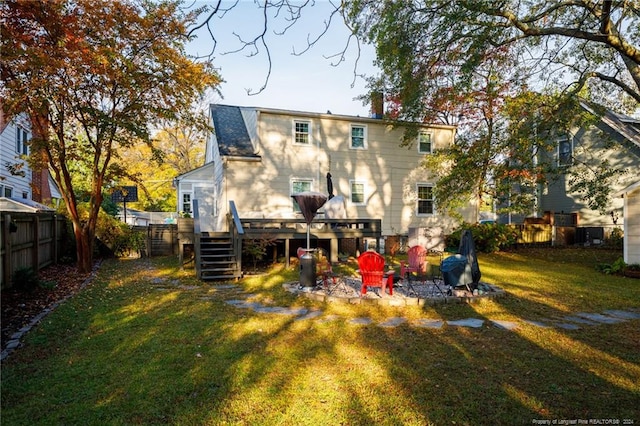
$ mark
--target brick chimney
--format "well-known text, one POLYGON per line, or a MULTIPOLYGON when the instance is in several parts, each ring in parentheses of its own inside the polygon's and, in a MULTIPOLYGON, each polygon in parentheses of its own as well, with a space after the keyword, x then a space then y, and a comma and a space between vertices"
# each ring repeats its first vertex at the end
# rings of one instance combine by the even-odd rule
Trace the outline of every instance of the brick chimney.
POLYGON ((377 91, 371 93, 371 118, 379 119, 383 119, 384 109, 384 97, 382 92, 377 91))

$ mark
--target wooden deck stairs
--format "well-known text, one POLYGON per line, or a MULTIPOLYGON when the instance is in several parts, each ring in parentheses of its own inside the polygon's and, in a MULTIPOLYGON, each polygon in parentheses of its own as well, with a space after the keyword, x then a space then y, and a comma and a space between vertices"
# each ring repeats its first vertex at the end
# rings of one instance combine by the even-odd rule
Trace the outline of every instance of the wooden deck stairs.
POLYGON ((235 250, 232 238, 230 233, 218 232, 214 233, 204 233, 200 236, 199 247, 199 255, 196 259, 198 271, 198 277, 203 280, 234 280, 238 279, 242 276, 241 265, 241 261, 238 257, 235 250))

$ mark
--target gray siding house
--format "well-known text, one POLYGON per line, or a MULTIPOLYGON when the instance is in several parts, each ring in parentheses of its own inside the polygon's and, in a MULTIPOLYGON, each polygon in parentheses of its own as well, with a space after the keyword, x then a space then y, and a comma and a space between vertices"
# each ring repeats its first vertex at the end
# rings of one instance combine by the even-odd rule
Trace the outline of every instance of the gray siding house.
MULTIPOLYGON (((568 171, 578 166, 596 167, 603 159, 607 159, 612 167, 619 168, 625 172, 611 189, 612 195, 640 180, 640 120, 605 111, 596 124, 586 128, 573 128, 565 135, 558 136, 556 140, 557 147, 554 159, 557 167, 568 171)), ((539 199, 539 212, 570 213, 577 213, 578 226, 610 227, 623 224, 626 219, 623 209, 623 198, 614 197, 606 214, 590 209, 579 194, 572 193, 569 188, 568 174, 561 174, 558 179, 549 183, 542 189, 539 199)), ((591 113, 597 114, 591 106, 582 101, 581 106, 591 113)))

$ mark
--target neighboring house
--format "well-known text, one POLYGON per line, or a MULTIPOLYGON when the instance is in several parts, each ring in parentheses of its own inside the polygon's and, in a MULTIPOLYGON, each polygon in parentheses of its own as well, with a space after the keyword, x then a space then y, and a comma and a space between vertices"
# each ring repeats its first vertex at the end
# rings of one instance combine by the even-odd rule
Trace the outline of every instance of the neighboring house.
POLYGON ((26 115, 22 114, 9 121, 0 120, 0 196, 4 197, 31 200, 32 198, 32 189, 31 185, 32 177, 32 172, 27 162, 27 158, 29 154, 29 142, 31 139, 31 127, 26 115))
POLYGON ((635 183, 619 191, 617 195, 622 196, 624 200, 624 245, 623 249, 624 261, 628 264, 640 264, 640 180, 637 180, 635 183))
MULTIPOLYGON (((32 137, 32 131, 30 123, 26 115, 22 114, 11 119, 5 117, 0 104, 0 196, 12 199, 16 201, 25 200, 34 201, 44 204, 51 204, 62 197, 59 192, 48 171, 33 171, 26 160, 31 153, 29 143, 32 137)), ((28 207, 25 211, 29 211, 28 207)))
MULTIPOLYGON (((556 140, 557 148, 554 159, 557 167, 568 171, 580 164, 595 167, 604 159, 608 160, 611 166, 626 171, 611 190, 614 194, 638 180, 640 165, 640 120, 605 111, 596 124, 586 128, 573 128, 565 135, 558 136, 556 140)), ((559 179, 549 183, 541 192, 539 200, 539 212, 549 211, 556 213, 577 213, 578 226, 593 227, 613 227, 616 223, 621 226, 624 221, 622 198, 613 198, 606 215, 591 209, 583 202, 580 194, 571 193, 569 189, 568 174, 560 174, 559 179)), ((585 102, 581 102, 582 107, 589 112, 597 115, 596 111, 585 102)))
POLYGON ((211 105, 210 110, 214 132, 206 146, 206 165, 176 178, 179 211, 192 214, 193 200, 197 200, 201 231, 226 231, 230 200, 234 202, 241 218, 295 218, 301 216, 291 194, 307 191, 328 192, 326 174, 332 174, 333 194, 344 197, 347 219, 382 219, 382 236, 408 235, 411 228, 435 228, 434 235, 440 238, 457 224, 452 218, 437 213, 432 190, 436 182, 433 175, 420 164, 425 156, 452 143, 455 135, 455 127, 443 125, 424 125, 412 147, 400 147, 405 129, 393 127, 391 122, 380 119, 273 109, 219 105, 211 105))

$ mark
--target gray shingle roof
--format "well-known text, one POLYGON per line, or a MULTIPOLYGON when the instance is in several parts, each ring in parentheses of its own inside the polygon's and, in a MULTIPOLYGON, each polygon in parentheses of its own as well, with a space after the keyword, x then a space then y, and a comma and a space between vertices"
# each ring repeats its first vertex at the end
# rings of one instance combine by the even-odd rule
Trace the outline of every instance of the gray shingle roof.
POLYGON ((225 156, 254 157, 260 157, 256 153, 246 126, 240 107, 215 104, 211 106, 211 113, 220 155, 225 156))

